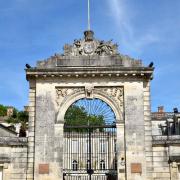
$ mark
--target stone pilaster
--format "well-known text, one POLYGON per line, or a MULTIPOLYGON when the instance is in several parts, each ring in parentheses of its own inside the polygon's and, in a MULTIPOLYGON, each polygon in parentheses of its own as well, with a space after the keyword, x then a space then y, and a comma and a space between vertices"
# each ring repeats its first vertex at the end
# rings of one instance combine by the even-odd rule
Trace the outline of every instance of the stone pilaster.
POLYGON ((125 158, 124 139, 124 123, 118 123, 117 125, 116 123, 117 131, 117 143, 116 141, 117 148, 117 152, 118 168, 118 180, 125 180, 125 160, 126 162, 125 158))
POLYGON ((54 157, 54 162, 55 160, 57 170, 55 171, 59 172, 57 174, 57 179, 63 179, 63 153, 64 152, 63 149, 63 138, 64 124, 55 124, 55 145, 54 150, 55 148, 54 157))
POLYGON ((150 81, 146 81, 148 82, 144 82, 143 89, 144 87, 144 117, 145 141, 145 150, 146 160, 146 164, 147 180, 151 180, 152 178, 152 174, 153 170, 152 163, 153 160, 152 159, 153 154, 152 151, 152 133, 151 116, 151 107, 150 90, 150 81))
POLYGON ((27 166, 28 164, 27 171, 27 180, 33 180, 34 178, 34 157, 35 149, 34 145, 35 139, 35 114, 36 100, 35 102, 36 96, 36 86, 35 81, 30 81, 29 98, 29 117, 28 132, 28 161, 27 166))
POLYGON ((144 94, 143 89, 143 82, 135 82, 131 83, 126 83, 124 92, 125 114, 125 136, 126 158, 126 176, 127 180, 145 180, 146 178, 146 154, 144 148, 145 150, 145 142, 144 115, 144 103, 143 98, 144 94))

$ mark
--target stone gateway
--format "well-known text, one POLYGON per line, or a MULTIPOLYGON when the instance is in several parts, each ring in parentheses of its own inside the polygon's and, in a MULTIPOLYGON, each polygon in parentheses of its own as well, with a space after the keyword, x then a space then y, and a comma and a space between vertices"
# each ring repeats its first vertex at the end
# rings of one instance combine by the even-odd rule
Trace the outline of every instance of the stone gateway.
MULTIPOLYGON (((4 147, 0 146, 0 150, 5 147, 4 157, 13 157, 4 161, 0 152, 0 179, 7 180, 84 180, 160 180, 170 179, 178 180, 178 162, 176 157, 170 163, 167 152, 168 144, 158 143, 157 138, 152 138, 153 128, 152 124, 150 94, 150 81, 152 80, 154 67, 148 66, 144 66, 140 60, 136 60, 118 53, 117 45, 110 41, 106 42, 95 39, 93 31, 85 31, 83 39, 77 40, 71 45, 65 44, 63 54, 56 54, 45 60, 38 62, 36 67, 30 67, 26 69, 26 76, 29 83, 29 130, 27 139, 18 138, 11 143, 15 137, 9 137, 6 141, 0 140, 4 147), (65 125, 65 116, 68 109, 76 102, 83 99, 91 101, 92 100, 102 101, 114 113, 115 121, 109 124, 90 126, 87 121, 87 126, 81 127, 76 131, 76 127, 70 127, 65 125), (23 169, 21 158, 25 155, 23 169), (11 151, 11 155, 7 153, 11 151)), ((158 122, 153 126, 158 130, 158 122)), ((178 144, 174 151, 178 152, 178 144)))
MULTIPOLYGON (((41 180, 47 179, 58 180, 68 179, 63 170, 63 161, 65 160, 63 156, 64 147, 63 143, 64 137, 63 133, 65 113, 70 106, 79 99, 86 98, 97 98, 107 103, 112 109, 116 118, 116 126, 117 130, 116 134, 117 158, 117 176, 119 180, 130 179, 151 179, 152 175, 152 149, 151 130, 150 126, 151 122, 150 99, 150 81, 152 77, 153 67, 144 67, 141 61, 129 58, 118 53, 117 46, 110 41, 106 42, 97 40, 93 37, 94 33, 86 30, 84 39, 75 40, 73 45, 65 45, 63 55, 56 54, 47 60, 38 62, 37 67, 33 68, 27 69, 27 78, 30 83, 30 115, 28 145, 29 149, 28 166, 31 167, 28 172, 33 171, 27 176, 33 176, 34 179, 41 180)), ((76 179, 79 173, 75 174, 74 179, 76 179)), ((74 161, 74 166, 78 162, 74 161)), ((83 176, 79 175, 80 179, 83 176)))

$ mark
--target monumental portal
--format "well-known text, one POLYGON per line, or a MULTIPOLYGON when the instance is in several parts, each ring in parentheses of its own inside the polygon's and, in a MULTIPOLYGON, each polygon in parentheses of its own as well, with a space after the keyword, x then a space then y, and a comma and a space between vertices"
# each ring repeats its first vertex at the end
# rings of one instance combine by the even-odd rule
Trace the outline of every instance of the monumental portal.
POLYGON ((65 179, 74 180, 84 179, 121 180, 127 179, 131 180, 140 179, 144 180, 152 179, 152 153, 151 120, 150 97, 150 82, 152 78, 153 68, 144 66, 140 60, 136 60, 118 53, 118 46, 111 41, 106 42, 95 39, 93 31, 85 31, 83 39, 77 40, 71 45, 65 44, 63 54, 56 54, 46 60, 37 62, 37 67, 27 69, 26 73, 30 86, 29 96, 30 100, 29 107, 29 117, 28 156, 28 164, 27 177, 37 180, 61 180, 65 179), (79 100, 92 101, 90 100, 101 101, 111 109, 114 114, 115 120, 111 123, 106 122, 102 125, 90 125, 87 121, 87 126, 71 127, 65 125, 65 115, 68 109, 71 105, 79 100))
POLYGON ((0 180, 180 180, 180 114, 177 108, 174 108, 174 112, 165 112, 163 107, 159 107, 157 112, 151 112, 150 97, 150 82, 152 78, 153 70, 152 63, 147 67, 143 65, 141 61, 123 55, 118 52, 117 45, 110 41, 100 41, 95 38, 93 31, 84 31, 84 38, 79 40, 75 40, 72 45, 65 44, 63 54, 56 54, 45 60, 38 62, 36 68, 26 64, 26 76, 29 83, 29 101, 28 110, 29 114, 28 131, 28 137, 19 137, 17 133, 0 123, 0 180))

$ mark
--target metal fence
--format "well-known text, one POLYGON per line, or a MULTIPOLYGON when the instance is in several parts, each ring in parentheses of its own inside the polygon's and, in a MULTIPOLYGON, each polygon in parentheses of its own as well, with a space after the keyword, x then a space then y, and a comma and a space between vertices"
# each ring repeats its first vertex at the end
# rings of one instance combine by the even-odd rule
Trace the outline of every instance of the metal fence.
POLYGON ((64 170, 64 179, 69 180, 80 180, 78 179, 84 180, 88 179, 93 180, 117 180, 117 166, 116 143, 116 125, 107 125, 105 126, 75 126, 77 127, 65 126, 64 129, 64 156, 63 160, 64 160, 63 166, 64 170))

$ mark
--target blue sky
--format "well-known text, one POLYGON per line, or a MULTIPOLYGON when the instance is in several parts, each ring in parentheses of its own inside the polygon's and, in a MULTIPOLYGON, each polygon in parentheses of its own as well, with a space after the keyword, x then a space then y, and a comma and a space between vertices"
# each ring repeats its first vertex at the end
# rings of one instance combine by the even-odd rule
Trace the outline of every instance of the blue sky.
MULTIPOLYGON (((147 0, 91 0, 91 25, 98 39, 108 40, 112 39, 119 44, 119 49, 120 53, 128 55, 135 58, 142 59, 146 66, 152 61, 155 63, 155 71, 151 89, 152 95, 152 110, 155 111, 158 105, 165 105, 166 111, 171 111, 173 107, 180 107, 180 15, 180 0, 155 0, 151 1, 147 0)), ((28 63, 35 66, 37 60, 45 59, 57 52, 62 52, 62 48, 65 43, 71 43, 74 39, 82 37, 83 31, 87 29, 87 0, 0 0, 0 93, 0 104, 11 105, 21 109, 28 103, 28 83, 25 78, 25 64, 28 63)))

